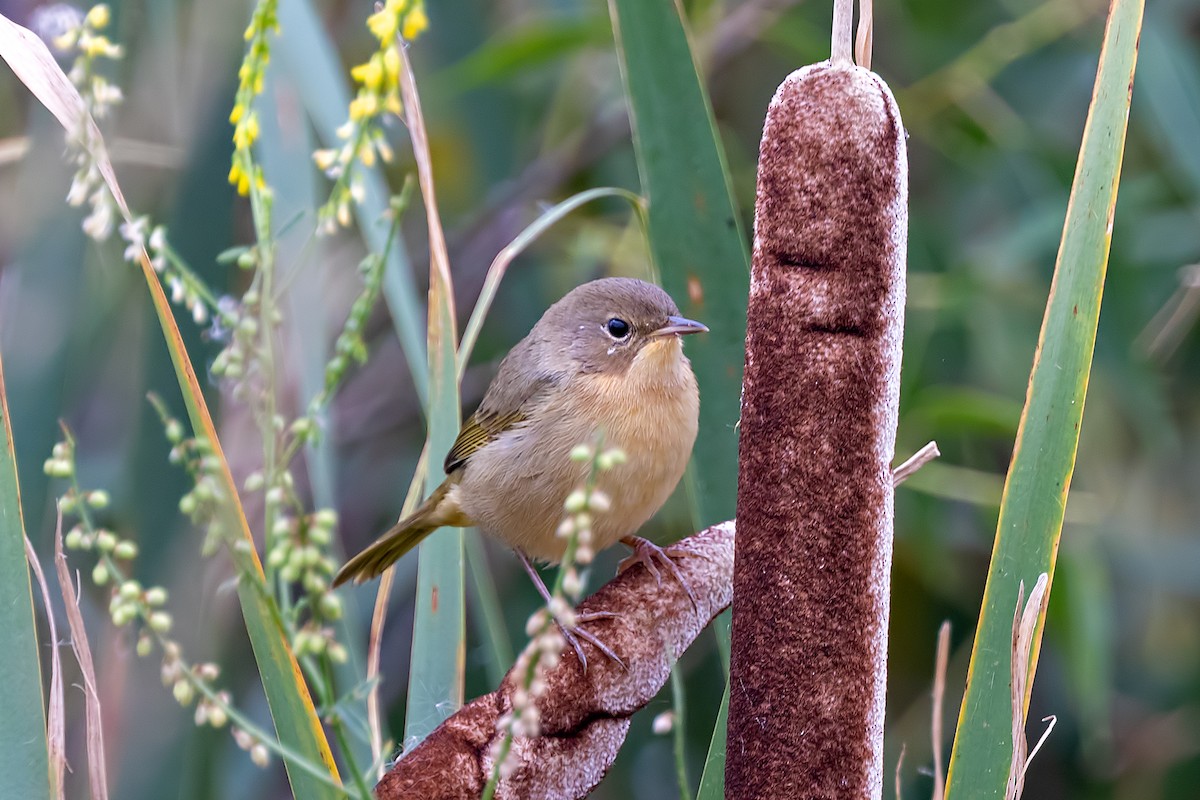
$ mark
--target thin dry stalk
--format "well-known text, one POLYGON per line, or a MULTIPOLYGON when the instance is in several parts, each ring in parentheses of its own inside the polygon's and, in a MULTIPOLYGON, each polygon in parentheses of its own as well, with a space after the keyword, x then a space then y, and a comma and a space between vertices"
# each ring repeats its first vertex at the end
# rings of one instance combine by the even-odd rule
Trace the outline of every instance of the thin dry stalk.
POLYGON ((908 459, 893 470, 893 486, 898 486, 910 477, 926 464, 941 455, 937 445, 936 441, 931 441, 924 446, 908 459))
MULTIPOLYGON (((448 252, 444 233, 438 209, 428 139, 418 92, 407 48, 403 45, 398 48, 402 57, 402 67, 400 81, 405 121, 409 131, 427 218, 431 263, 431 294, 437 284, 452 297, 451 290, 452 284, 448 252)), ((454 308, 452 302, 449 306, 451 329, 458 330, 454 318, 454 308)))
POLYGON ((86 745, 89 783, 92 800, 108 800, 106 767, 100 701, 96 686, 95 669, 84 623, 63 546, 60 508, 58 529, 55 538, 55 564, 58 581, 64 598, 65 608, 71 634, 71 643, 83 677, 85 697, 86 745))
POLYGON ((369 687, 367 699, 367 709, 371 751, 373 759, 378 765, 376 772, 376 780, 383 776, 385 766, 380 757, 384 748, 382 727, 379 677, 382 641, 382 635, 386 622, 389 600, 394 580, 395 566, 394 564, 382 574, 377 590, 371 621, 368 643, 366 678, 369 687))
POLYGON ((855 46, 856 65, 869 70, 871 66, 873 43, 873 0, 859 0, 859 21, 855 46))
MULTIPOLYGON (((25 542, 27 558, 40 589, 47 620, 51 645, 51 677, 48 707, 47 730, 47 742, 53 791, 59 800, 65 800, 64 780, 66 763, 65 742, 65 722, 63 676, 56 622, 45 576, 31 542, 26 535, 25 542)), ((58 512, 56 536, 61 535, 62 517, 61 508, 58 512)))
POLYGON ((894 786, 895 800, 902 800, 902 767, 906 751, 906 744, 902 743, 902 747, 897 762, 894 775, 894 786))
POLYGON ((1138 347, 1150 357, 1164 362, 1175 351, 1200 314, 1200 264, 1192 264, 1179 269, 1179 286, 1160 310, 1154 316, 1136 340, 1138 347))
POLYGON ((1048 723, 1046 728, 1029 754, 1022 772, 1027 772, 1032 761, 1048 738, 1057 723, 1057 718, 1054 714, 1046 717, 1042 718, 1042 722, 1048 723))
POLYGON ((943 741, 944 699, 949 656, 951 626, 947 619, 940 627, 937 639, 934 680, 932 694, 932 714, 931 729, 934 781, 932 800, 940 800, 944 797, 945 781, 943 762, 943 741))
MULTIPOLYGON (((383 572, 377 589, 368 640, 366 679, 369 685, 367 700, 368 723, 372 756, 378 764, 377 779, 383 777, 385 766, 384 761, 381 757, 385 745, 382 732, 382 705, 380 699, 380 666, 382 642, 391 592, 394 581, 395 564, 383 572)), ((428 441, 417 462, 414 478, 402 507, 400 518, 407 516, 417 507, 421 497, 421 489, 424 483, 423 476, 427 468, 428 441)))
POLYGON ((853 21, 853 10, 854 0, 834 0, 831 40, 831 64, 841 66, 848 66, 852 65, 853 21))

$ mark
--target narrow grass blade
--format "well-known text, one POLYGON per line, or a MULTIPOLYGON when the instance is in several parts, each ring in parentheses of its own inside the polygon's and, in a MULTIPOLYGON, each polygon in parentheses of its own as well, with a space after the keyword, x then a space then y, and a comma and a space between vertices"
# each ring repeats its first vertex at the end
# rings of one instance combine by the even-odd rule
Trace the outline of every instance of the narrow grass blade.
MULTIPOLYGON (((371 748, 379 767, 377 778, 383 778, 385 764, 391 754, 384 752, 382 710, 380 700, 380 666, 383 633, 386 626, 386 620, 395 571, 394 565, 383 573, 376 594, 369 633, 367 664, 367 682, 370 686, 367 702, 371 748)), ((400 515, 400 519, 410 515, 417 507, 421 500, 428 470, 428 445, 420 453, 400 515)))
MULTIPOLYGON (((464 565, 464 530, 450 527, 425 540, 420 544, 415 618, 404 741, 407 746, 422 739, 463 704, 465 664, 464 565)), ((416 83, 407 54, 402 48, 401 92, 429 227, 430 269, 428 340, 430 387, 428 450, 432 455, 450 451, 458 432, 460 406, 456 350, 457 328, 449 261, 436 200, 429 149, 416 83)), ((431 493, 442 481, 441 470, 430 469, 425 494, 431 493)))
MULTIPOLYGON (((1114 0, 1109 13, 1092 101, 1085 126, 1052 286, 1002 501, 996 538, 951 759, 946 798, 1002 798, 1013 752, 1009 682, 1012 639, 1011 618, 1021 580, 1032 585, 1042 571, 1052 577, 1076 451, 1094 344, 1109 248, 1143 8, 1143 0, 1114 0)), ((1033 637, 1028 684, 1036 667, 1043 615, 1033 637)))
POLYGON ((671 668, 672 705, 674 716, 672 729, 673 747, 679 790, 680 800, 692 800, 691 786, 688 777, 686 753, 686 700, 684 680, 679 663, 677 661, 671 668))
MULTIPOLYGON (((292 77, 304 106, 321 140, 330 144, 339 141, 335 130, 346 121, 350 96, 342 63, 309 0, 279 0, 280 27, 285 33, 276 42, 281 61, 292 77)), ((400 344, 408 362, 414 387, 423 407, 428 407, 429 399, 424 313, 413 284, 412 270, 403 241, 399 238, 388 251, 384 276, 383 291, 400 344)), ((363 201, 354 207, 358 225, 369 251, 384 252, 389 231, 386 216, 390 193, 380 167, 363 171, 363 201)))
POLYGON ((730 697, 729 685, 727 681, 724 695, 717 716, 709 749, 696 800, 725 800, 724 786, 727 734, 727 720, 730 697))
POLYGON ((664 285, 678 303, 684 315, 705 322, 712 332, 688 342, 688 350, 701 391, 700 431, 695 448, 690 494, 700 527, 731 518, 735 511, 737 478, 737 433, 744 348, 749 267, 747 248, 707 95, 701 82, 678 5, 667 0, 610 0, 609 5, 634 133, 634 141, 643 191, 649 202, 650 247, 664 285))
POLYGON ((477 626, 488 645, 489 658, 485 666, 489 684, 494 686, 499 684, 515 660, 512 643, 505 624, 502 602, 499 597, 493 577, 488 568, 485 548, 482 536, 476 529, 467 533, 465 539, 466 557, 472 580, 473 600, 478 610, 477 626))
POLYGON ((604 47, 610 35, 606 22, 597 14, 582 16, 558 14, 532 18, 515 29, 491 37, 463 59, 433 76, 433 87, 441 93, 463 93, 487 84, 502 84, 517 80, 525 73, 539 69, 589 47, 604 47))
POLYGON ((0 708, 4 709, 5 720, 0 737, 0 796, 50 800, 52 790, 45 711, 42 704, 43 692, 31 582, 26 558, 25 535, 11 425, 3 379, 3 368, 0 362, 0 415, 3 419, 3 438, 0 442, 0 635, 5 644, 0 650, 0 708))
MULTIPOLYGON (((293 76, 278 63, 268 66, 268 79, 259 103, 269 112, 262 114, 262 132, 257 144, 267 184, 275 190, 273 215, 277 263, 282 266, 280 285, 286 295, 289 353, 288 360, 298 372, 302 405, 308 403, 325 389, 325 365, 330 355, 331 334, 326 324, 326 274, 322 267, 327 247, 314 233, 318 200, 315 183, 315 168, 310 158, 313 147, 309 125, 295 100, 298 93, 293 76)), ((306 443, 304 465, 309 477, 314 508, 337 509, 334 431, 328 428, 316 442, 306 443)), ((338 639, 346 643, 350 653, 361 653, 365 648, 365 640, 357 626, 346 623, 356 615, 348 613, 334 625, 338 639)), ((335 685, 342 691, 361 682, 366 666, 352 659, 349 663, 334 666, 335 685)), ((347 737, 356 763, 363 764, 373 761, 369 742, 360 737, 347 737)), ((326 424, 332 426, 334 414, 326 414, 326 424)))
MULTIPOLYGON (((208 407, 167 298, 146 252, 142 249, 140 262, 194 431, 208 440, 219 465, 221 490, 228 501, 221 506, 221 523, 229 536, 240 541, 229 549, 244 579, 238 581, 238 595, 274 724, 281 743, 336 779, 338 772, 310 695, 288 643, 278 612, 263 585, 263 572, 243 510, 208 407)), ((117 180, 99 130, 84 108, 84 103, 43 43, 32 33, 0 16, 0 53, 22 81, 67 130, 83 130, 100 171, 127 222, 132 217, 117 180)), ((294 795, 302 800, 340 796, 337 791, 288 761, 287 768, 294 795)))

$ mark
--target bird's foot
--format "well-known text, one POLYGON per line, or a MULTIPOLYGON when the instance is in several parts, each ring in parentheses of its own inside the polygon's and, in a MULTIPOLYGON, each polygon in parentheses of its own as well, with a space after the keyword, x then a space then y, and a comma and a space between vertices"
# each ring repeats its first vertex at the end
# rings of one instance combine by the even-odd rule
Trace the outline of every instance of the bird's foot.
MULTIPOLYGON (((576 654, 584 671, 587 671, 587 658, 579 640, 586 641, 622 668, 627 669, 625 663, 601 640, 579 626, 587 623, 601 620, 618 618, 618 614, 607 611, 597 611, 593 612, 576 612, 574 616, 574 625, 568 626, 556 619, 556 624, 564 638, 576 654)), ((524 554, 519 554, 524 568, 549 608, 553 605, 551 595, 535 566, 524 554)))
POLYGON ((698 611, 698 604, 690 586, 675 563, 675 559, 690 557, 702 557, 700 553, 674 544, 664 548, 644 538, 636 536, 628 536, 621 539, 622 543, 632 548, 635 552, 618 565, 618 575, 639 562, 654 577, 657 583, 661 586, 662 578, 659 566, 675 578, 687 595, 694 609, 698 611))
POLYGON ((623 669, 628 669, 620 657, 600 639, 579 626, 596 620, 616 618, 618 615, 613 612, 587 612, 576 614, 574 626, 570 627, 556 621, 558 627, 564 638, 571 646, 575 652, 585 673, 588 663, 583 649, 580 640, 586 641, 623 669))

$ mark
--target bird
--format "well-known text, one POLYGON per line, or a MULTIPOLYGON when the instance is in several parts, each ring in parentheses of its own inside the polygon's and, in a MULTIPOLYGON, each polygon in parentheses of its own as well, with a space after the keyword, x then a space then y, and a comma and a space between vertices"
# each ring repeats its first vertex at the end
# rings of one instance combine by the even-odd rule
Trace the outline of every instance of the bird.
MULTIPOLYGON (((334 586, 373 579, 440 526, 475 527, 513 548, 545 600, 550 596, 532 561, 555 564, 563 558, 567 542, 557 534, 566 497, 587 479, 591 465, 572 458, 573 449, 602 437, 605 448, 618 448, 626 458, 595 477, 595 486, 612 500, 609 510, 593 515, 592 544, 596 552, 621 542, 634 549, 630 561, 639 561, 658 577, 655 561, 669 572, 693 595, 671 559, 689 554, 686 550, 663 549, 635 533, 665 503, 684 473, 698 432, 699 398, 697 381, 682 346, 682 336, 709 331, 704 324, 682 317, 673 299, 662 288, 636 278, 601 278, 579 285, 548 308, 526 337, 507 353, 477 410, 466 420, 444 461, 445 478, 423 504, 346 563, 335 576, 334 586)), ((583 654, 568 631, 563 631, 578 653, 583 654)), ((608 649, 590 636, 583 636, 604 651, 608 649)))

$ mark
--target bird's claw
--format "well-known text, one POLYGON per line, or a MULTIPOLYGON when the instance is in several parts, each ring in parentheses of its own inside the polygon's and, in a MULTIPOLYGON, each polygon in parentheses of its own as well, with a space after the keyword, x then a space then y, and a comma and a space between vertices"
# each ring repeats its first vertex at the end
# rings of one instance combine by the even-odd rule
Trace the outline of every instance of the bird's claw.
POLYGON ((620 540, 635 552, 618 564, 618 575, 639 562, 653 577, 660 586, 662 581, 660 570, 655 561, 678 582, 690 600, 694 610, 699 611, 698 603, 690 586, 679 569, 674 559, 689 557, 704 557, 700 553, 678 545, 673 545, 663 548, 644 538, 631 535, 620 540))
MULTIPOLYGON (((587 669, 587 659, 579 640, 588 642, 622 668, 627 670, 625 663, 602 641, 592 634, 584 630, 580 626, 589 622, 618 618, 619 614, 609 611, 576 612, 573 626, 569 627, 556 620, 556 624, 567 643, 571 646, 577 656, 584 671, 587 669)), ((551 595, 540 575, 528 557, 519 554, 523 565, 539 593, 548 606, 552 603, 551 595)))
POLYGON ((576 654, 584 671, 587 671, 588 662, 581 644, 580 639, 589 643, 623 669, 627 671, 627 667, 619 656, 601 640, 589 632, 579 627, 583 623, 600 619, 609 619, 618 616, 611 612, 594 612, 577 615, 575 627, 570 628, 558 622, 558 627, 564 638, 571 646, 576 654))

